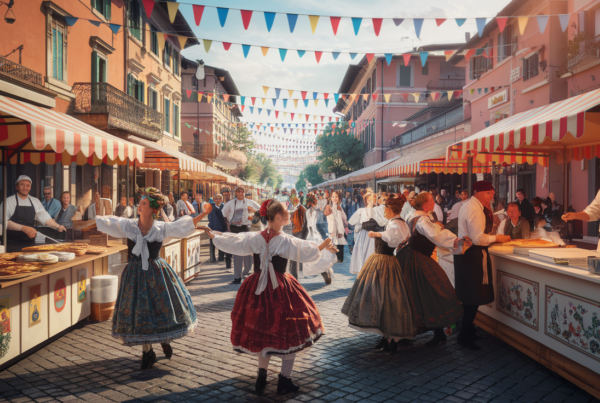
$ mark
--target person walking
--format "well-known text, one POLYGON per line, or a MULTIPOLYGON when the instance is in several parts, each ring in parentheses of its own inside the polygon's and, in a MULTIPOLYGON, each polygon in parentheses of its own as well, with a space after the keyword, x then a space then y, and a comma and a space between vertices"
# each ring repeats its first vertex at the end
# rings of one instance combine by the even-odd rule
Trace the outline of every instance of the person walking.
MULTIPOLYGON (((318 229, 318 221, 319 211, 317 208, 317 199, 315 195, 311 193, 309 193, 306 198, 307 205, 306 216, 304 231, 306 240, 318 244, 320 244, 324 241, 318 229)), ((304 276, 310 276, 320 274, 322 275, 327 285, 332 284, 333 274, 333 268, 329 267, 327 271, 322 271, 318 265, 310 265, 304 264, 302 271, 304 276)), ((332 255, 331 266, 337 261, 337 255, 332 255)))
POLYGON ((328 226, 328 230, 333 243, 339 250, 337 254, 339 264, 344 261, 344 245, 348 245, 346 238, 347 222, 347 218, 340 204, 341 200, 341 195, 339 191, 332 191, 331 198, 325 209, 324 214, 327 218, 328 226))

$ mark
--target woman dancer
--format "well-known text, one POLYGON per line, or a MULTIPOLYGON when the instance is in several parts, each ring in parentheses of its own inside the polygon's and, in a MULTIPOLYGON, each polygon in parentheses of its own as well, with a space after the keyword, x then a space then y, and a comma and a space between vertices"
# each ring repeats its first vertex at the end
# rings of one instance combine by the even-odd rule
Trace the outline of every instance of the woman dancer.
POLYGON ((354 225, 354 249, 351 257, 350 268, 350 273, 358 274, 366 261, 374 252, 375 239, 368 236, 369 231, 377 231, 386 224, 388 220, 384 217, 382 211, 384 212, 385 206, 374 207, 375 197, 374 193, 366 193, 363 198, 365 201, 366 207, 358 209, 351 217, 348 222, 349 225, 354 225))
MULTIPOLYGON (((318 223, 319 211, 317 207, 318 200, 313 193, 308 194, 306 199, 307 203, 305 226, 305 240, 318 244, 322 244, 323 240, 318 229, 318 223)), ((332 283, 333 273, 333 268, 329 267, 327 271, 321 272, 321 268, 317 265, 304 265, 303 270, 304 276, 309 276, 316 275, 320 273, 328 286, 332 283)), ((331 265, 337 261, 337 256, 333 255, 329 255, 331 258, 331 265)))
POLYGON ((416 333, 413 324, 407 291, 402 276, 402 270, 394 254, 395 248, 409 237, 409 228, 399 216, 406 199, 403 195, 397 196, 393 193, 386 199, 385 210, 385 217, 389 219, 384 232, 369 232, 368 236, 375 239, 375 253, 368 258, 360 272, 342 308, 342 313, 348 316, 350 326, 364 332, 378 334, 384 337, 375 348, 382 348, 386 351, 397 351, 397 340, 413 338, 416 333))
POLYGON ((255 387, 257 393, 262 393, 267 383, 267 370, 270 357, 274 355, 282 357, 282 366, 277 389, 278 395, 299 390, 290 378, 296 354, 313 345, 325 331, 317 307, 301 285, 295 278, 285 273, 288 259, 318 265, 327 259, 327 254, 338 252, 328 239, 318 245, 281 232, 283 226, 289 224, 290 216, 284 204, 271 200, 264 202, 260 210, 262 216, 267 216, 268 227, 265 231, 234 234, 229 233, 223 234, 206 229, 207 234, 213 241, 216 247, 228 253, 254 254, 255 273, 247 278, 239 289, 231 316, 232 320, 231 340, 235 350, 258 355, 258 374, 255 387))
POLYGON ((142 369, 150 368, 157 360, 151 344, 160 343, 166 357, 170 359, 174 351, 169 343, 175 339, 184 337, 197 326, 196 312, 190 295, 182 281, 166 261, 159 256, 162 243, 165 238, 183 238, 193 234, 197 223, 203 219, 211 210, 210 205, 204 205, 205 212, 194 218, 186 216, 175 222, 166 222, 156 221, 153 217, 165 203, 164 196, 155 188, 140 189, 141 199, 137 209, 139 219, 129 219, 112 216, 96 217, 97 230, 117 238, 127 238, 129 249, 129 263, 123 271, 118 297, 114 308, 112 335, 128 346, 143 345, 142 369))
POLYGON ((345 236, 348 223, 346 215, 341 206, 341 195, 340 191, 332 191, 330 202, 325 209, 324 214, 327 218, 329 234, 333 244, 337 246, 339 250, 337 254, 338 259, 338 263, 343 262, 344 254, 344 245, 348 244, 345 236))
MULTIPOLYGON (((444 230, 428 214, 433 211, 435 203, 433 196, 428 192, 420 192, 415 199, 414 206, 416 210, 408 222, 408 227, 411 235, 407 244, 397 253, 397 258, 402 270, 402 276, 408 292, 414 329, 423 332, 434 329, 434 338, 425 344, 429 347, 435 347, 446 343, 447 338, 443 328, 454 324, 462 318, 463 310, 452 284, 443 268, 431 257, 436 246, 438 247, 438 256, 451 253, 458 254, 462 253, 458 238, 448 230, 444 230)), ((465 244, 470 247, 468 239, 465 244)))
POLYGON ((326 230, 327 226, 327 222, 324 213, 324 211, 327 205, 327 199, 325 199, 323 191, 320 191, 319 194, 316 208, 318 212, 317 230, 323 239, 327 238, 327 232, 326 230))

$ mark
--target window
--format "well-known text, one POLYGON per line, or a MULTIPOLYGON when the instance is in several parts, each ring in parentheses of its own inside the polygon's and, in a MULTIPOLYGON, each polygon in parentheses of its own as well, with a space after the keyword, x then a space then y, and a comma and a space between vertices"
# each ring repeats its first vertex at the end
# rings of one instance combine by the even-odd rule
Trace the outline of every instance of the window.
POLYGON ((172 63, 173 73, 178 76, 179 76, 180 72, 180 63, 179 52, 173 48, 172 59, 172 63))
POLYGON ((92 82, 97 83, 103 83, 107 82, 107 61, 104 56, 103 56, 96 51, 92 51, 92 82))
POLYGON ((428 72, 429 62, 426 62, 425 65, 422 65, 422 75, 426 76, 427 74, 428 76, 428 72))
MULTIPOLYGON (((142 13, 140 5, 137 0, 129 0, 129 6, 128 21, 131 34, 136 38, 142 42, 142 32, 143 26, 142 17, 142 13)), ((105 1, 111 1, 107 0, 105 1)))
POLYGON ((168 67, 171 67, 171 57, 172 45, 168 42, 165 41, 164 51, 163 56, 164 65, 168 67))
POLYGON ((151 25, 151 34, 150 32, 151 38, 151 52, 158 56, 159 54, 158 34, 157 31, 158 31, 155 27, 151 25))
POLYGON ((157 93, 158 92, 153 89, 154 88, 148 87, 148 106, 152 108, 154 110, 158 110, 157 93))
POLYGON ((165 98, 164 101, 164 114, 165 130, 166 132, 170 132, 170 103, 169 99, 165 98))
POLYGON ((91 0, 91 6, 104 16, 106 20, 110 21, 111 19, 111 0, 91 0))
POLYGON ((145 102, 145 85, 143 81, 137 79, 132 75, 128 73, 128 94, 133 97, 142 102, 145 102))
POLYGON ((512 34, 512 25, 507 25, 502 33, 497 35, 497 61, 498 63, 512 55, 513 51, 512 38, 511 34, 512 34))
POLYGON ((173 104, 173 130, 172 130, 174 137, 178 137, 180 136, 179 113, 179 105, 173 104))
POLYGON ((52 78, 62 81, 64 80, 63 74, 64 68, 64 52, 66 45, 64 40, 64 36, 65 30, 63 26, 53 21, 52 24, 52 78))
POLYGON ((523 59, 523 79, 524 81, 528 79, 538 75, 539 73, 538 64, 539 66, 539 54, 535 52, 535 54, 523 59))
POLYGON ((469 78, 473 80, 480 79, 481 75, 492 68, 491 59, 484 56, 485 52, 490 49, 481 48, 476 51, 475 56, 472 56, 469 62, 469 78))
POLYGON ((398 83, 397 87, 412 87, 412 66, 410 65, 408 66, 398 65, 398 72, 397 83, 398 83))

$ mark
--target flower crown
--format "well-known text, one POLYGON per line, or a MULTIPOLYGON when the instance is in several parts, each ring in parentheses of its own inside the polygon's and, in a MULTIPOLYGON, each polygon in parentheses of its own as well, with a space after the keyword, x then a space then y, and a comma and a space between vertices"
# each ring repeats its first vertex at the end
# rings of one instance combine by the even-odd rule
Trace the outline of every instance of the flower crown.
POLYGON ((261 217, 266 217, 267 215, 267 210, 273 199, 270 199, 263 202, 259 211, 261 217))
POLYGON ((149 200, 150 207, 155 210, 161 209, 165 203, 164 199, 164 195, 156 188, 152 187, 148 187, 144 188, 139 188, 138 191, 140 199, 145 198, 149 200))

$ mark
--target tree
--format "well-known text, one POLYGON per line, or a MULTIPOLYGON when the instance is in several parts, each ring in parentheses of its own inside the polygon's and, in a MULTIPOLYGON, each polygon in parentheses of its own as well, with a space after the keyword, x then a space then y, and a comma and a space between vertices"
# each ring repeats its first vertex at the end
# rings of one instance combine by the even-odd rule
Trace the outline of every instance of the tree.
POLYGON ((336 123, 334 128, 331 122, 324 130, 322 135, 317 138, 317 146, 320 153, 316 158, 321 162, 320 167, 322 172, 327 173, 333 173, 338 177, 342 176, 359 169, 363 168, 364 147, 363 143, 352 135, 346 134, 345 130, 349 128, 348 123, 344 122, 342 124, 336 123))
POLYGON ((267 186, 274 188, 280 188, 280 187, 284 180, 284 177, 278 172, 276 172, 274 176, 271 176, 266 179, 266 182, 267 186))
POLYGON ((253 165, 249 163, 244 166, 244 168, 239 172, 238 177, 241 179, 245 181, 251 181, 252 177, 255 176, 256 173, 254 165, 253 165))
POLYGON ((237 127, 228 134, 225 135, 226 139, 225 141, 220 141, 219 144, 223 151, 229 152, 234 151, 239 151, 246 154, 250 154, 251 150, 255 147, 256 143, 252 138, 251 132, 244 126, 237 127))
POLYGON ((307 191, 305 179, 307 179, 309 183, 313 185, 313 186, 323 182, 324 180, 322 176, 319 172, 320 172, 320 165, 316 163, 312 164, 306 166, 301 172, 295 186, 297 190, 307 191))

